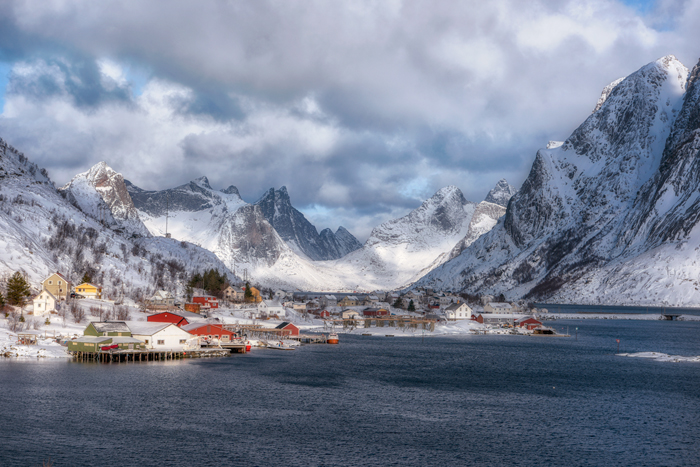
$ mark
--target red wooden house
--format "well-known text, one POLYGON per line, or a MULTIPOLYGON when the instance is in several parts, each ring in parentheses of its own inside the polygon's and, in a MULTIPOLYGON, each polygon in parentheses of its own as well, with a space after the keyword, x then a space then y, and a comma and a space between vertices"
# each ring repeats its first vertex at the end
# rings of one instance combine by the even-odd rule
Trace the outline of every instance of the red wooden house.
POLYGON ((222 342, 230 342, 237 338, 236 333, 225 329, 220 325, 205 323, 195 323, 184 326, 182 328, 191 334, 202 337, 213 338, 220 340, 222 342))
POLYGON ((285 322, 283 322, 274 329, 282 330, 280 332, 281 335, 299 336, 300 331, 298 327, 291 323, 285 322))
POLYGON ((389 311, 385 309, 381 308, 367 308, 362 311, 363 316, 368 317, 382 317, 389 316, 389 311))
POLYGON ((321 319, 325 319, 330 318, 330 312, 327 310, 323 310, 319 312, 318 315, 321 319))
POLYGON ((522 318, 515 321, 515 325, 520 327, 524 327, 529 330, 531 330, 537 327, 542 325, 542 322, 538 321, 538 320, 531 317, 524 317, 526 318, 522 318))
POLYGON ((206 295, 202 296, 194 296, 191 302, 200 304, 202 308, 208 308, 215 309, 219 307, 219 303, 217 298, 213 296, 206 295))

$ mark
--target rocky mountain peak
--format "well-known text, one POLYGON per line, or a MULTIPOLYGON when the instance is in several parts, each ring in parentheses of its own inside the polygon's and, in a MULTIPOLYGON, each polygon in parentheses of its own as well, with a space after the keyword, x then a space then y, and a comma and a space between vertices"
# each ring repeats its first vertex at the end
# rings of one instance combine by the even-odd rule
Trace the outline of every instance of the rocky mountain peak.
POLYGON ((139 216, 122 175, 116 172, 103 161, 96 164, 87 171, 74 177, 68 184, 59 190, 85 213, 110 224, 113 228, 122 229, 134 235, 141 236, 149 236, 149 233, 139 216), (109 215, 101 208, 106 205, 109 210, 109 215))
POLYGON ((221 190, 222 193, 226 194, 230 194, 236 195, 240 197, 240 195, 239 191, 237 187, 233 185, 230 185, 228 188, 224 189, 221 190))
POLYGON ((517 189, 508 183, 505 179, 501 179, 492 190, 488 193, 484 201, 495 204, 506 208, 511 197, 517 193, 517 189))
POLYGON ((205 175, 196 179, 192 180, 192 184, 193 183, 207 189, 212 190, 214 190, 213 189, 210 184, 208 179, 205 175))

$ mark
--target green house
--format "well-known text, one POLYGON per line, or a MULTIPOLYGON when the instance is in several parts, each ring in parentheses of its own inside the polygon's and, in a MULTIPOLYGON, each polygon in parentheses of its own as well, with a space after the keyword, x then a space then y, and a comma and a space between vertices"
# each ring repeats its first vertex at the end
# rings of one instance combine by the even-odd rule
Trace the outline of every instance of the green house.
POLYGON ((116 336, 112 337, 104 336, 83 336, 68 342, 68 350, 71 352, 99 352, 102 347, 116 345, 119 347, 110 350, 145 350, 145 343, 135 338, 128 336, 116 336))
POLYGON ((121 321, 108 321, 106 322, 91 322, 84 331, 84 336, 93 336, 97 337, 102 336, 125 336, 129 337, 132 335, 130 330, 126 323, 121 321))

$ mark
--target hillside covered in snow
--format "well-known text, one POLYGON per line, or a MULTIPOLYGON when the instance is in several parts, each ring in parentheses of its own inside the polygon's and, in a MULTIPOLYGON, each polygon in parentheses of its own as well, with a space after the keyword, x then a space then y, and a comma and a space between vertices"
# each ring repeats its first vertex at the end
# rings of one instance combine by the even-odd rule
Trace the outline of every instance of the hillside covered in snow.
POLYGON ((60 191, 56 189, 47 172, 29 161, 23 154, 0 139, 0 274, 6 277, 17 270, 25 274, 32 287, 39 290, 41 281, 54 271, 61 271, 77 284, 86 273, 103 286, 104 296, 113 299, 128 296, 139 299, 161 288, 180 293, 184 287, 184 282, 193 271, 215 268, 228 273, 225 266, 214 254, 195 245, 170 239, 151 237, 129 207, 130 200, 118 186, 122 177, 104 165, 99 164, 88 173, 79 175, 66 187, 60 191))
POLYGON ((629 76, 606 87, 593 112, 563 144, 552 144, 538 152, 529 175, 520 190, 509 203, 506 215, 495 228, 462 251, 459 256, 431 272, 420 281, 421 285, 483 293, 504 293, 507 297, 577 303, 700 305, 700 194, 697 188, 700 181, 700 105, 699 66, 691 72, 673 56, 667 56, 645 66, 629 76))

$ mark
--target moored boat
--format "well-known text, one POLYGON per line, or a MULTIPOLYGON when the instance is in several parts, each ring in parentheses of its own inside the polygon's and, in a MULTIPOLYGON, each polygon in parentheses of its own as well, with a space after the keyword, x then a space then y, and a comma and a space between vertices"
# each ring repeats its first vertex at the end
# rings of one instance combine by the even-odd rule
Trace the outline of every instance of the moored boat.
POLYGON ((295 348, 287 345, 280 341, 281 342, 273 343, 268 343, 267 347, 268 349, 283 350, 295 350, 295 348))
POLYGON ((327 343, 330 344, 339 344, 339 338, 337 333, 330 333, 327 339, 327 343))

